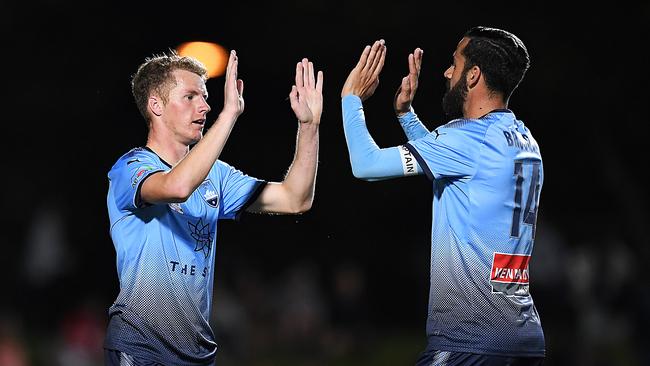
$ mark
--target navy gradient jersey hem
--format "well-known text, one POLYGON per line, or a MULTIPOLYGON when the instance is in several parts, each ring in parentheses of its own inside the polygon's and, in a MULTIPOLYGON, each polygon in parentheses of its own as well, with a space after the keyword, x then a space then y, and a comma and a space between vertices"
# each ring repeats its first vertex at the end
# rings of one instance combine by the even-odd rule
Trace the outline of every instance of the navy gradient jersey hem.
POLYGON ((526 357, 504 356, 445 351, 433 350, 425 350, 419 357, 414 366, 465 366, 469 365, 484 366, 539 366, 543 365, 544 357, 526 357))

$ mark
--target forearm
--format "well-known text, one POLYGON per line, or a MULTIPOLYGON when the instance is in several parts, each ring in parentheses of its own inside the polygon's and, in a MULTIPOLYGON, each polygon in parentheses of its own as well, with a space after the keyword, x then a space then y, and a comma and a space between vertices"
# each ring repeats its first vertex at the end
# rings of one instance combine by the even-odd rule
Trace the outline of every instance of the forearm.
POLYGON ((182 160, 167 173, 169 182, 175 186, 178 198, 181 202, 188 198, 206 178, 210 170, 217 160, 222 152, 231 132, 236 120, 236 115, 228 112, 222 112, 202 138, 189 152, 182 160))
POLYGON ((371 136, 366 126, 365 117, 360 99, 355 96, 348 95, 344 97, 342 101, 343 107, 343 112, 344 132, 347 145, 353 174, 356 178, 365 179, 372 179, 374 174, 371 174, 380 163, 380 149, 371 136))
POLYGON ((289 196, 290 206, 293 207, 292 211, 296 211, 303 212, 310 208, 313 201, 318 161, 319 143, 319 124, 315 123, 300 123, 296 139, 296 149, 294 158, 282 183, 283 187, 287 190, 289 196))
POLYGON ((344 131, 353 173, 355 177, 369 181, 380 180, 415 174, 419 174, 421 170, 408 151, 402 147, 380 148, 371 137, 367 128, 360 99, 354 96, 347 96, 342 99, 344 131))
POLYGON ((419 119, 417 115, 411 107, 408 112, 398 115, 398 120, 408 139, 410 141, 423 137, 430 132, 419 119))

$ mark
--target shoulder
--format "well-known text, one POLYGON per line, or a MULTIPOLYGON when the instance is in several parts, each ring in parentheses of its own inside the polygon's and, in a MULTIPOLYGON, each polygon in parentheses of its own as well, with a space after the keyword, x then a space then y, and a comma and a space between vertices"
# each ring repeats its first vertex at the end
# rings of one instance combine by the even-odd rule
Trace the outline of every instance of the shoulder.
POLYGON ((443 135, 445 136, 445 140, 451 141, 465 140, 482 140, 493 122, 482 118, 474 119, 469 119, 463 118, 461 119, 455 119, 433 130, 430 134, 436 139, 443 135))
POLYGON ((228 163, 221 160, 216 160, 215 164, 213 165, 213 169, 216 169, 222 171, 226 170, 227 171, 232 171, 237 170, 236 168, 228 163))
POLYGON ((144 148, 140 147, 136 147, 128 151, 118 158, 109 171, 112 172, 119 170, 127 166, 137 163, 137 165, 151 165, 158 166, 157 160, 158 162, 157 156, 152 152, 144 148))

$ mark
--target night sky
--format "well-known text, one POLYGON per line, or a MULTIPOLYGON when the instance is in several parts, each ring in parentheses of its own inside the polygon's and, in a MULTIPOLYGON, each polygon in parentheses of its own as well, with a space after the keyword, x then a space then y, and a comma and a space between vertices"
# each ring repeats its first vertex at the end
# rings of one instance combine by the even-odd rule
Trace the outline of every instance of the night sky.
MULTIPOLYGON (((146 128, 130 94, 130 77, 145 58, 193 40, 216 42, 237 52, 246 105, 220 158, 250 175, 270 181, 280 181, 292 160, 297 123, 286 98, 294 79, 295 63, 307 56, 324 75, 324 106, 320 134, 320 162, 313 210, 299 216, 246 215, 241 222, 221 221, 217 241, 216 283, 227 288, 241 268, 253 268, 265 281, 280 280, 288 268, 299 265, 319 273, 322 288, 329 289, 328 275, 348 263, 360 267, 365 275, 365 315, 372 329, 405 327, 424 338, 428 284, 432 192, 429 181, 423 176, 369 183, 352 177, 342 127, 339 91, 365 45, 383 37, 389 50, 376 94, 364 104, 370 132, 381 148, 406 142, 392 109, 392 97, 407 69, 407 55, 417 47, 424 49, 420 86, 413 107, 430 130, 445 122, 440 103, 446 85, 442 75, 463 32, 476 24, 509 29, 523 40, 531 55, 531 68, 508 106, 531 129, 542 150, 545 172, 531 272, 531 290, 545 327, 550 365, 579 363, 601 346, 616 349, 593 364, 640 364, 641 356, 629 353, 647 340, 641 331, 648 323, 650 293, 642 271, 650 258, 648 234, 647 154, 644 147, 648 130, 648 51, 650 5, 616 2, 606 8, 584 7, 568 10, 563 3, 529 4, 500 2, 456 5, 409 1, 323 1, 317 0, 231 4, 191 2, 118 5, 102 1, 76 5, 51 1, 0 5, 0 29, 4 45, 3 140, 4 159, 2 235, 4 284, 1 309, 5 317, 19 317, 26 332, 48 334, 62 312, 77 302, 92 298, 104 312, 117 295, 118 283, 106 209, 107 173, 116 159, 131 148, 145 144, 146 128), (624 341, 579 339, 581 332, 611 332, 612 319, 625 330, 608 334, 624 341), (603 314, 604 326, 581 320, 584 313, 603 314), (51 247, 40 245, 43 236, 59 243, 51 247)), ((223 105, 223 76, 207 81, 212 122, 223 105)), ((215 311, 219 312, 217 289, 215 311)))

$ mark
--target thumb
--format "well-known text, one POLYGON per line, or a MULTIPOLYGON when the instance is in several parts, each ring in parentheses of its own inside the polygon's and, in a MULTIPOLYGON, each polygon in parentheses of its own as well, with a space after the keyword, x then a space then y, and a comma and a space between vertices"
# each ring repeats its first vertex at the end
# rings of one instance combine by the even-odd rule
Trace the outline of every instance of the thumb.
POLYGON ((294 104, 298 103, 298 93, 297 88, 294 84, 289 95, 291 105, 296 105, 294 104))
POLYGON ((402 79, 401 88, 401 90, 407 94, 409 94, 411 89, 411 86, 410 81, 408 76, 407 76, 402 79))

